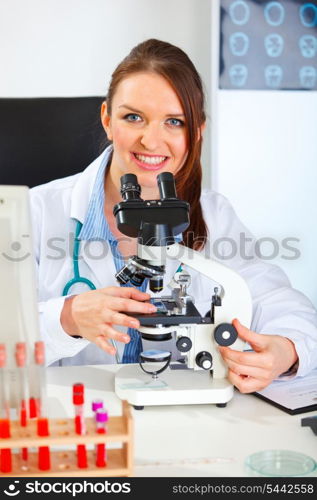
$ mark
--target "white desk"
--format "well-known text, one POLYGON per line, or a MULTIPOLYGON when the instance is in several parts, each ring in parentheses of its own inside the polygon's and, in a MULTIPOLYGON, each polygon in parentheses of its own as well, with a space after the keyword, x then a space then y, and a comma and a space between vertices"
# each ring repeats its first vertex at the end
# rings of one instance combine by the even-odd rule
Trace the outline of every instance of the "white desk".
MULTIPOLYGON (((317 412, 291 416, 251 395, 243 395, 237 392, 226 408, 219 408, 213 405, 201 405, 148 407, 140 411, 133 410, 135 429, 135 476, 188 477, 195 477, 249 476, 244 467, 244 461, 249 454, 267 449, 286 449, 304 453, 317 460, 317 438, 309 427, 301 427, 300 421, 302 417, 312 415, 317 412)), ((111 415, 121 414, 121 402, 114 393, 114 373, 118 369, 117 365, 97 366, 53 367, 47 369, 49 408, 51 417, 73 416, 72 395, 72 384, 76 382, 84 382, 86 390, 86 414, 91 416, 91 401, 96 398, 102 398, 111 415)))

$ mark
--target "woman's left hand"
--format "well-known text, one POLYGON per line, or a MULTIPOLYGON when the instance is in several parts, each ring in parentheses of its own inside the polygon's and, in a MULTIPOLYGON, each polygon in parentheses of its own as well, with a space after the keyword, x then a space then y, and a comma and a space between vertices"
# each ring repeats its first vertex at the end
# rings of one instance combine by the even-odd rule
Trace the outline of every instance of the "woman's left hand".
POLYGON ((243 393, 248 393, 261 390, 271 383, 275 379, 280 375, 285 372, 297 361, 298 357, 293 342, 287 338, 282 336, 261 334, 251 331, 235 319, 233 324, 237 331, 240 338, 248 343, 254 352, 243 352, 234 350, 228 347, 219 347, 219 351, 228 367, 228 379, 243 393))

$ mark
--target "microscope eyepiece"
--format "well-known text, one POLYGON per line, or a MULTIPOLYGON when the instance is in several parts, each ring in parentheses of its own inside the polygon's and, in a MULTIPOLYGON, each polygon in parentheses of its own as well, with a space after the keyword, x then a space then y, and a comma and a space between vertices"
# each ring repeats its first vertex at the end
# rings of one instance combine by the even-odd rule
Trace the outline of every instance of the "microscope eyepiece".
POLYGON ((122 186, 127 183, 137 184, 138 183, 137 178, 138 177, 134 174, 129 173, 124 175, 120 177, 121 185, 122 186))
POLYGON ((121 180, 121 188, 120 192, 123 199, 124 200, 130 200, 128 201, 135 200, 142 201, 140 197, 141 192, 141 188, 138 182, 136 175, 132 174, 126 174, 121 177, 120 182, 121 180))
POLYGON ((175 199, 177 198, 176 193, 175 183, 173 174, 169 172, 163 172, 157 176, 157 181, 161 199, 175 199))

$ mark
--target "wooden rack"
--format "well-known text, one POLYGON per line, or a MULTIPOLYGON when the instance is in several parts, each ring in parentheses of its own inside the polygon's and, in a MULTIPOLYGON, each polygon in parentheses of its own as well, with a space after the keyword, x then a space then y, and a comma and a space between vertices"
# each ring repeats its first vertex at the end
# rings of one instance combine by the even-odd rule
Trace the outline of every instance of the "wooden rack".
POLYGON ((0 477, 34 477, 42 476, 46 477, 87 476, 110 476, 115 477, 132 475, 133 463, 133 423, 130 406, 126 401, 122 401, 122 416, 110 416, 107 426, 107 434, 97 434, 94 418, 85 418, 86 430, 86 435, 79 435, 74 432, 74 418, 49 419, 49 426, 50 436, 44 437, 37 436, 36 420, 30 420, 27 427, 21 427, 18 422, 11 422, 11 438, 5 439, 0 439, 0 448, 11 449, 15 451, 25 448, 29 449, 27 467, 24 466, 20 458, 20 453, 12 453, 12 471, 7 473, 0 472, 0 477), (122 443, 121 448, 107 448, 107 467, 96 467, 95 462, 95 454, 93 450, 87 450, 87 468, 77 468, 76 445, 81 444, 90 445, 100 443, 122 443), (50 446, 51 465, 50 470, 44 471, 39 470, 37 462, 38 458, 37 451, 32 450, 41 446, 50 446), (63 446, 75 448, 63 450, 63 446), (58 450, 52 450, 52 446, 58 448, 58 450))

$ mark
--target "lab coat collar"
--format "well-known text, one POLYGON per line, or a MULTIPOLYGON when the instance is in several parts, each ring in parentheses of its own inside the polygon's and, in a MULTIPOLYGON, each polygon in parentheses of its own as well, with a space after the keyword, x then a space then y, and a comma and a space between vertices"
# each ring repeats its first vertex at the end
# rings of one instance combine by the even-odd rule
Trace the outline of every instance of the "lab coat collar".
POLYGON ((114 148, 110 145, 80 174, 78 179, 73 188, 71 196, 71 202, 70 217, 81 222, 83 224, 86 217, 89 204, 99 169, 102 165, 106 166, 114 148))
MULTIPOLYGON (((80 175, 72 190, 71 201, 71 206, 70 217, 84 224, 88 211, 90 202, 99 170, 106 167, 113 149, 111 145, 104 150, 102 154, 93 161, 80 175)), ((99 259, 94 258, 94 255, 100 255, 100 241, 90 241, 89 246, 90 252, 83 251, 83 245, 81 245, 81 257, 89 267, 94 276, 93 280, 95 285, 99 288, 110 280, 112 286, 118 285, 115 278, 116 269, 113 258, 99 259)))

